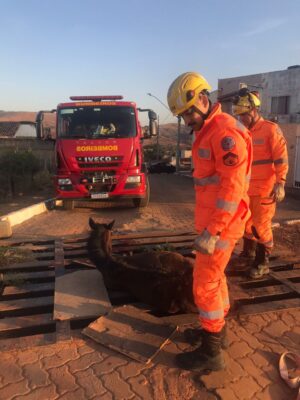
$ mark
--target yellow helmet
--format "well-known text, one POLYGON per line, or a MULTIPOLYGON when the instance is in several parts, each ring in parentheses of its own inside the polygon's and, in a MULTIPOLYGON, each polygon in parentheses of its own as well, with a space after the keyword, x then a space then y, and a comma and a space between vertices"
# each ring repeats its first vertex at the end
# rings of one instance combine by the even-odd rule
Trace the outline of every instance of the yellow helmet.
POLYGON ((169 107, 173 115, 179 115, 191 107, 195 104, 199 94, 204 90, 210 91, 211 87, 203 76, 195 72, 188 72, 182 74, 176 78, 170 86, 168 91, 167 98, 169 107))
POLYGON ((259 94, 256 92, 251 92, 246 88, 242 88, 239 92, 238 96, 235 97, 233 101, 233 105, 232 110, 234 115, 240 115, 249 112, 254 108, 259 108, 261 104, 261 102, 259 98, 259 94))

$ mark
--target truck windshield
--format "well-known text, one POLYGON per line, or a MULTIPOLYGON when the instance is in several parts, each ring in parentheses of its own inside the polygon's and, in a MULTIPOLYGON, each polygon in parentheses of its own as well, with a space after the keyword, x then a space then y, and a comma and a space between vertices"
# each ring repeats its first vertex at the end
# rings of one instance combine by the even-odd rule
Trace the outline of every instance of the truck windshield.
POLYGON ((72 107, 60 109, 58 113, 58 136, 62 138, 79 139, 77 138, 96 139, 121 138, 136 137, 136 126, 135 111, 133 107, 119 106, 105 106, 101 107, 85 106, 83 107, 72 107))

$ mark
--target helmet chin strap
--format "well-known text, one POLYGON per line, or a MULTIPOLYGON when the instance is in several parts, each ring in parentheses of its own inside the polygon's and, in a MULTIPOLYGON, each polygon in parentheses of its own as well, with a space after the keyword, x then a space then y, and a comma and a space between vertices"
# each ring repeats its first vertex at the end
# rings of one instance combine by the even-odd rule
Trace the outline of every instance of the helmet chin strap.
POLYGON ((209 105, 208 109, 206 113, 204 113, 195 106, 193 106, 194 111, 197 113, 202 117, 203 121, 205 121, 209 115, 211 111, 212 105, 211 101, 209 100, 211 99, 208 99, 209 103, 209 105))
POLYGON ((259 115, 254 116, 250 114, 249 115, 251 116, 251 120, 250 124, 248 128, 249 129, 253 128, 253 127, 259 119, 259 115))

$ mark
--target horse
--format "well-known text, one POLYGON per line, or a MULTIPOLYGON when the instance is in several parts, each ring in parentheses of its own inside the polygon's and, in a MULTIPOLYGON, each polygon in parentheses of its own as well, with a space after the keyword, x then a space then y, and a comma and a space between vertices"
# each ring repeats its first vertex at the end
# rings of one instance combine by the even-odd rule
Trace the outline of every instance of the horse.
POLYGON ((166 251, 158 251, 150 250, 128 256, 117 256, 112 254, 112 231, 115 220, 107 224, 95 222, 92 218, 89 218, 89 223, 91 230, 87 245, 89 257, 103 276, 104 283, 108 290, 123 290, 129 292, 139 301, 153 307, 157 312, 168 314, 197 312, 196 308, 194 304, 192 287, 193 277, 193 261, 176 252, 166 251))

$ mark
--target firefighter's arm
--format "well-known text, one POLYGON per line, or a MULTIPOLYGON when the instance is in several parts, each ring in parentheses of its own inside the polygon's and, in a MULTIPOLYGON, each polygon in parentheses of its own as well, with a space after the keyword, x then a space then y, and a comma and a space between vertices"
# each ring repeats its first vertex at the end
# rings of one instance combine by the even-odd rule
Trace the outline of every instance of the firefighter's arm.
POLYGON ((230 132, 226 132, 213 138, 212 146, 216 163, 216 171, 220 178, 220 184, 214 211, 212 214, 207 230, 212 235, 220 234, 228 225, 234 216, 246 191, 247 183, 247 174, 249 161, 249 157, 246 142, 238 132, 231 130, 230 132))
POLYGON ((288 172, 288 157, 286 141, 281 130, 278 126, 274 126, 270 140, 271 147, 272 157, 274 164, 276 176, 276 183, 281 183, 285 184, 287 172, 288 172))

